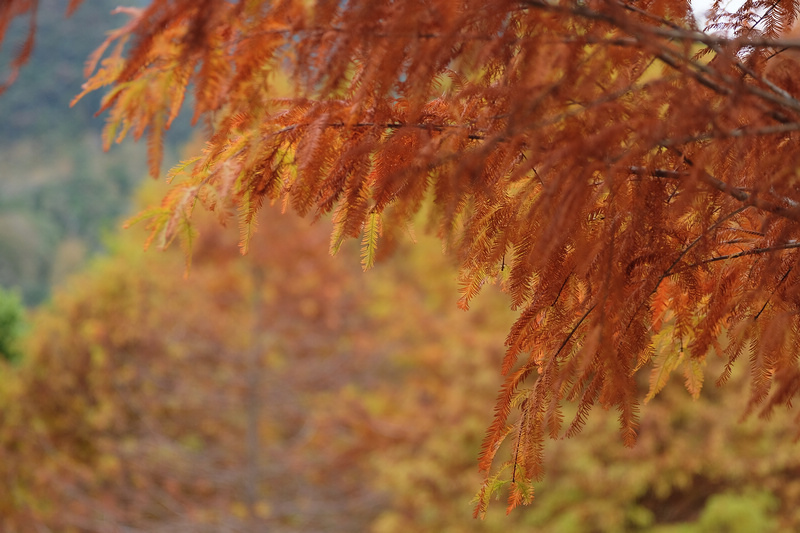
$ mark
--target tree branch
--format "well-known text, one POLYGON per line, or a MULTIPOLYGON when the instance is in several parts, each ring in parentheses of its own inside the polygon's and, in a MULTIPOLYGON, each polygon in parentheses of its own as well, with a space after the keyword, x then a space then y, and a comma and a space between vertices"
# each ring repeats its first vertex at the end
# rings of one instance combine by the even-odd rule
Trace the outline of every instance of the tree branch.
POLYGON ((708 259, 692 264, 685 266, 686 269, 714 262, 742 257, 746 256, 786 250, 800 248, 800 242, 790 242, 784 244, 773 246, 747 250, 733 254, 724 255, 708 259))

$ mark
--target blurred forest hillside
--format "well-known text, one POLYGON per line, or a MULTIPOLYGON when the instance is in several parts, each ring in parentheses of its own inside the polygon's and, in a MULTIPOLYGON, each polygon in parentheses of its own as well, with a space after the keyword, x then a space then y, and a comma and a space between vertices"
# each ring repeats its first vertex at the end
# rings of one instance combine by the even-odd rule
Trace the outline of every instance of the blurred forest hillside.
MULTIPOLYGON (((36 42, 32 58, 11 87, 0 96, 0 260, 0 286, 20 292, 26 305, 38 304, 47 297, 51 285, 79 267, 90 254, 102 249, 102 234, 118 225, 121 217, 129 213, 131 193, 146 173, 145 147, 131 143, 115 147, 103 154, 99 138, 104 118, 94 118, 102 92, 90 94, 70 109, 70 101, 82 90, 84 64, 88 56, 105 38, 105 32, 121 24, 121 17, 110 13, 120 3, 116 0, 95 0, 88 2, 69 18, 65 18, 68 0, 42 0, 38 10, 36 42)), ((7 65, 26 36, 27 20, 16 20, 0 50, 0 73, 4 79, 7 65)), ((167 152, 173 155, 189 135, 188 119, 175 124, 168 139, 167 152)))

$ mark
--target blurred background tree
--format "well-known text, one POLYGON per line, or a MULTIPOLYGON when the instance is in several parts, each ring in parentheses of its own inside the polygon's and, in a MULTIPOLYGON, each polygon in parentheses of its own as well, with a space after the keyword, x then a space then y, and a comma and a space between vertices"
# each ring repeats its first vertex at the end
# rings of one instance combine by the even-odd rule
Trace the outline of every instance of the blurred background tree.
MULTIPOLYGON (((134 232, 116 238, 111 256, 96 261, 86 273, 70 279, 50 305, 35 313, 24 365, 4 372, 3 404, 7 408, 0 431, 0 467, 4 484, 0 505, 1 529, 22 531, 42 526, 90 531, 113 525, 153 531, 287 530, 362 531, 389 505, 388 491, 375 485, 377 455, 386 445, 397 446, 395 439, 363 441, 348 420, 335 419, 339 403, 364 412, 364 425, 374 422, 369 414, 388 401, 411 405, 431 392, 416 389, 409 380, 420 371, 420 356, 431 366, 455 353, 477 350, 499 356, 496 339, 474 321, 485 321, 489 315, 446 312, 455 282, 439 283, 447 270, 417 256, 430 254, 430 245, 414 252, 414 263, 402 262, 381 268, 368 280, 347 257, 332 261, 326 250, 329 228, 322 224, 309 229, 305 222, 269 210, 261 220, 278 237, 241 259, 236 234, 211 225, 201 227, 190 279, 179 283, 184 260, 181 251, 143 255, 139 249, 141 236, 134 232), (378 397, 384 383, 396 386, 392 399, 378 397), (448 346, 440 343, 444 331, 451 331, 448 346)), ((480 423, 473 423, 475 445, 480 439, 480 423)), ((467 472, 472 488, 477 480, 471 468, 467 472)), ((511 317, 501 310, 495 321, 511 317)))
POLYGON ((6 290, 0 287, 0 358, 10 362, 16 362, 20 360, 22 356, 22 352, 19 345, 25 324, 24 309, 18 294, 14 292, 6 290))
POLYGON ((131 230, 110 239, 111 252, 62 284, 52 302, 34 313, 24 344, 27 356, 18 366, 4 366, 0 383, 0 529, 7 531, 250 531, 497 532, 515 529, 568 532, 616 532, 785 531, 800 528, 800 515, 793 504, 800 493, 800 459, 787 441, 790 425, 781 412, 770 425, 756 420, 735 424, 745 400, 727 386, 693 401, 677 380, 647 406, 639 444, 631 451, 620 446, 614 413, 591 418, 583 438, 557 442, 547 450, 548 477, 539 487, 534 505, 507 516, 498 510, 482 521, 471 518, 472 500, 481 479, 474 466, 498 382, 495 365, 503 353, 498 339, 513 317, 499 291, 486 290, 467 313, 455 309, 455 270, 432 240, 401 244, 399 252, 367 274, 360 272, 354 247, 331 259, 325 250, 330 228, 265 208, 259 223, 270 228, 270 246, 254 246, 249 256, 239 256, 236 232, 201 220, 191 275, 183 280, 184 256, 176 247, 164 253, 141 253, 141 233, 131 230))

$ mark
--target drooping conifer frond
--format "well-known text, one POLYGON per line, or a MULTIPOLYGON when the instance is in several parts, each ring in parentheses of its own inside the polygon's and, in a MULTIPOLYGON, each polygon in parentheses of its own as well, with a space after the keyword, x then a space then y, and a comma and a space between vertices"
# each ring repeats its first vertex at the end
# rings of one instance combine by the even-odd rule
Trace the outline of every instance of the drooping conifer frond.
POLYGON ((34 46, 38 0, 8 0, 0 3, 0 46, 13 19, 26 15, 29 17, 28 27, 23 43, 17 43, 18 47, 11 61, 7 66, 7 72, 0 73, 5 79, 0 78, 0 95, 16 80, 22 66, 29 60, 34 46))
POLYGON ((792 37, 798 6, 793 0, 748 0, 737 13, 727 14, 715 3, 707 26, 725 33, 703 33, 685 0, 556 0, 352 0, 347 2, 182 0, 155 0, 110 37, 92 61, 87 90, 109 86, 102 108, 109 114, 105 142, 150 132, 151 171, 158 171, 160 130, 172 121, 189 86, 194 87, 195 118, 206 120, 212 133, 200 158, 177 178, 162 205, 150 212, 152 233, 164 244, 185 227, 197 200, 224 216, 232 204, 240 210, 244 243, 269 238, 270 227, 254 237, 253 216, 266 200, 317 216, 333 213, 332 251, 348 237, 361 237, 363 266, 371 266, 381 245, 430 201, 430 222, 461 263, 462 307, 488 282, 499 278, 519 316, 508 336, 503 385, 479 463, 487 477, 478 511, 498 488, 510 487, 509 507, 530 500, 530 483, 541 475, 543 439, 578 433, 594 404, 618 412, 623 443, 635 443, 640 401, 652 398, 677 371, 692 396, 702 393, 706 357, 713 353, 730 363, 717 383, 726 381, 732 364, 747 365, 751 376, 750 410, 767 415, 778 405, 789 405, 800 389, 800 369, 794 351, 800 340, 800 280, 796 266, 800 245, 800 41, 792 37), (505 464, 496 465, 496 454, 507 437, 513 450, 505 464), (650 373, 650 392, 637 390, 637 373, 650 373), (576 403, 575 418, 564 420, 564 402, 576 403), (284 83, 275 80, 284 71, 291 78, 284 83))

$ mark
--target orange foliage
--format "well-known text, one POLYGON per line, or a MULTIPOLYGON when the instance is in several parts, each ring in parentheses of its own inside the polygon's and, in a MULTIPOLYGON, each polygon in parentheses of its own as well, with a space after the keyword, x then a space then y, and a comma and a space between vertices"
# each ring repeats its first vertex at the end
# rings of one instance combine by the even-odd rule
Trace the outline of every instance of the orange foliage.
MULTIPOLYGON (((434 201, 430 224, 460 258, 463 308, 488 280, 499 277, 520 314, 507 339, 506 376, 479 468, 488 472, 501 441, 513 433, 517 442, 507 470, 513 478, 512 507, 540 472, 543 438, 579 432, 592 405, 617 410, 624 444, 636 442, 640 394, 635 377, 655 358, 659 372, 681 368, 691 394, 700 393, 704 359, 713 352, 731 364, 748 354, 752 385, 749 409, 768 414, 800 393, 800 370, 794 350, 800 340, 800 274, 794 267, 800 254, 799 103, 794 96, 794 73, 775 51, 800 47, 795 40, 780 38, 796 21, 795 1, 748 1, 734 16, 712 11, 711 27, 729 29, 729 36, 701 33, 685 0, 553 2, 536 0, 355 0, 347 2, 184 0, 155 0, 110 37, 100 50, 116 45, 105 59, 93 57, 87 90, 109 85, 102 109, 110 114, 105 142, 148 131, 152 173, 159 169, 161 136, 182 103, 189 83, 195 88, 195 119, 204 118, 210 131, 206 147, 194 163, 174 173, 173 190, 151 214, 150 229, 161 244, 193 237, 187 221, 198 199, 223 217, 233 205, 241 211, 243 243, 252 240, 254 214, 265 201, 280 201, 303 214, 334 214, 334 251, 345 237, 362 234, 364 267, 372 265, 380 239, 391 241, 428 199, 434 201), (577 417, 564 429, 561 408, 565 401, 578 402, 577 417), (291 71, 291 94, 276 85, 273 72, 291 71), (509 422, 514 408, 522 411, 517 423, 509 422)), ((657 372, 650 388, 663 383, 657 372)))
POLYGON ((0 95, 4 92, 10 84, 16 80, 20 69, 29 59, 33 50, 36 24, 36 12, 38 5, 38 0, 8 0, 0 3, 0 43, 1 45, 11 22, 14 18, 19 16, 28 15, 29 19, 28 29, 25 39, 16 51, 14 56, 8 67, 9 71, 6 76, 6 79, 0 82, 0 95))

